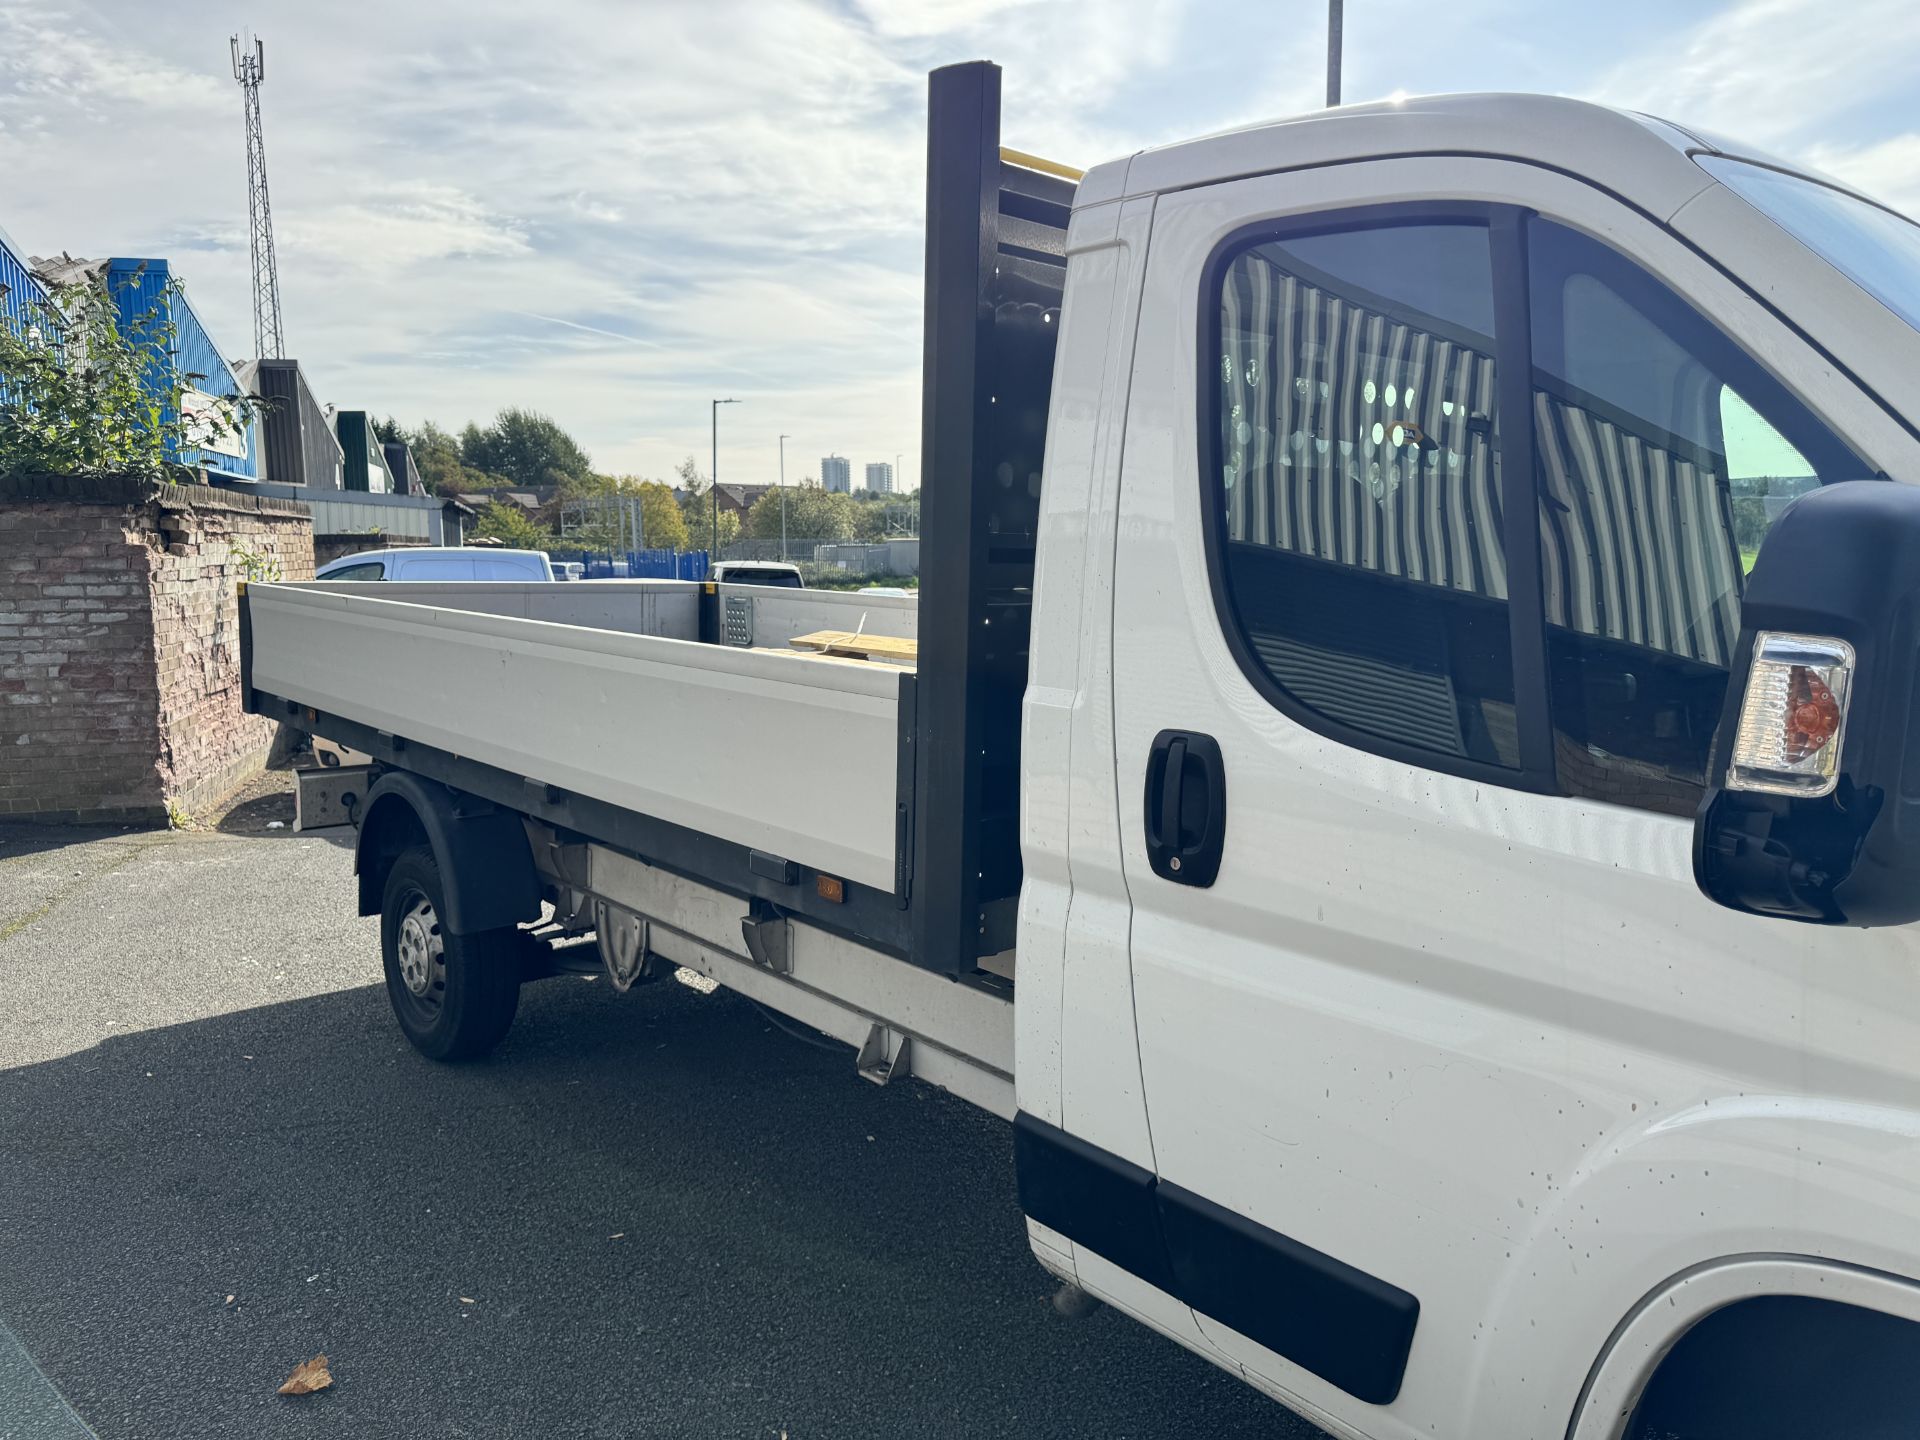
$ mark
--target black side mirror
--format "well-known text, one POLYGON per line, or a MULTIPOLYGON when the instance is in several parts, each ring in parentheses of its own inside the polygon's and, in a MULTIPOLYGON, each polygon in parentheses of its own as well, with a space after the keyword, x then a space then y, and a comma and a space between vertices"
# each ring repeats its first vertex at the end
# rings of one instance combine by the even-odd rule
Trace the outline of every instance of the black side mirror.
POLYGON ((1783 510, 1764 542, 1743 598, 1740 635, 1694 839, 1695 882, 1708 897, 1735 910, 1817 923, 1879 926, 1920 920, 1920 738, 1915 707, 1920 676, 1920 488, 1881 481, 1856 481, 1813 490, 1783 510))

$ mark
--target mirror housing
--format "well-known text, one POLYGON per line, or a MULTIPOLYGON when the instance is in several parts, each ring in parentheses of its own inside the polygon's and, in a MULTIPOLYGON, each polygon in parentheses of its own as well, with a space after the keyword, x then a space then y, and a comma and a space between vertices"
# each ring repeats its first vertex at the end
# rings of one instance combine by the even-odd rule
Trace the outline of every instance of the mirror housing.
POLYGON ((1882 481, 1850 481, 1814 490, 1791 503, 1774 522, 1747 583, 1725 703, 1709 768, 1709 786, 1696 816, 1693 855, 1696 884, 1706 896, 1737 911, 1815 923, 1879 926, 1920 920, 1920 733, 1916 729, 1920 673, 1920 488, 1882 481), (1788 786, 1759 779, 1751 762, 1757 716, 1806 715, 1816 730, 1831 721, 1837 754, 1828 780, 1788 786), (1803 661, 1822 652, 1847 659, 1847 671, 1817 671, 1803 661), (1810 673, 1836 680, 1835 692, 1810 673))

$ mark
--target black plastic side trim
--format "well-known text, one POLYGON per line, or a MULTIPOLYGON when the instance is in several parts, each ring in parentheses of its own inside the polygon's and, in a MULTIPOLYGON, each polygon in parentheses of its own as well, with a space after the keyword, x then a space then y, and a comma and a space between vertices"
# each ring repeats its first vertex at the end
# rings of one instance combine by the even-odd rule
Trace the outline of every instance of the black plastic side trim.
POLYGON ((1023 1213, 1063 1234, 1160 1289, 1172 1292, 1173 1284, 1153 1198, 1154 1174, 1021 1111, 1014 1122, 1016 1178, 1023 1213))
POLYGON ((1419 1302, 1412 1294, 1172 1184, 1161 1181, 1155 1193, 1173 1279, 1171 1294, 1367 1403, 1385 1405, 1397 1398, 1418 1318, 1419 1302))
POLYGON ((360 913, 379 913, 378 885, 384 885, 384 873, 377 873, 369 851, 378 847, 390 809, 405 805, 417 818, 428 839, 441 872, 446 914, 441 917, 446 930, 457 935, 511 927, 540 917, 540 894, 526 833, 518 815, 406 772, 388 771, 370 786, 356 843, 355 870, 361 878, 360 913))
POLYGON ((253 701, 252 675, 253 665, 253 635, 247 581, 238 585, 236 598, 240 673, 240 695, 243 713, 252 714, 257 713, 253 701))
POLYGON ((748 852, 749 868, 753 874, 781 885, 790 886, 798 881, 797 869, 793 862, 767 852, 755 849, 748 852))
POLYGON ((1022 1111, 1015 1118, 1015 1162, 1019 1196, 1024 1214, 1369 1404, 1389 1404, 1399 1393, 1418 1319, 1420 1302, 1411 1293, 1237 1214, 1022 1111))

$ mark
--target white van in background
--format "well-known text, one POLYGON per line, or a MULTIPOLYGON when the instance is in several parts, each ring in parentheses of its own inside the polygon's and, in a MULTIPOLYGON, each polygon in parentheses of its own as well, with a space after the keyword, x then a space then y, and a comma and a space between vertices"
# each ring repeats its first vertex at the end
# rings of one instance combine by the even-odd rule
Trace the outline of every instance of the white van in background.
POLYGON ((328 581, 552 581, 557 578, 547 555, 541 551, 471 547, 396 547, 356 553, 335 560, 317 572, 314 579, 328 581))
POLYGON ((797 565, 785 562, 765 561, 719 561, 713 567, 708 577, 712 582, 798 589, 805 588, 804 581, 797 565))

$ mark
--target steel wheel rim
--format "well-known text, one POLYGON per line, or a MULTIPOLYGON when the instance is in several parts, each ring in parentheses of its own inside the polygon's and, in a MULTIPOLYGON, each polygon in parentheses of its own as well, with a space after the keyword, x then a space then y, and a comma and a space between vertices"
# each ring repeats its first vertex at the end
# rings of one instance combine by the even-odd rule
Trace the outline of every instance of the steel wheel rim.
POLYGON ((443 1003, 446 985, 446 970, 444 936, 437 914, 430 900, 419 889, 409 889, 402 898, 401 913, 395 936, 396 966, 406 999, 424 1016, 436 1015, 443 1003))

